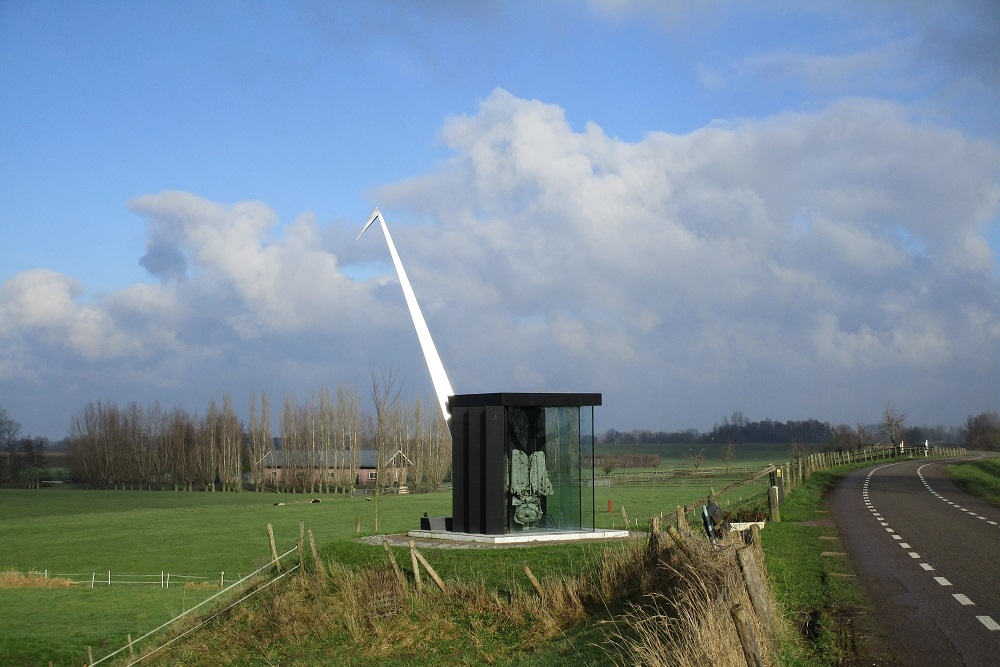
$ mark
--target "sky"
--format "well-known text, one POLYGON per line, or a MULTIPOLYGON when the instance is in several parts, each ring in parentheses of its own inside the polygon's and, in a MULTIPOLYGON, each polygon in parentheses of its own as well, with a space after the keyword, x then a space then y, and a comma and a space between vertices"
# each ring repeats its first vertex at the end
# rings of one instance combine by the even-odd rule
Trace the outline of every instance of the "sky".
POLYGON ((0 5, 0 404, 27 434, 61 440, 90 401, 176 406, 198 414, 227 393, 245 420, 251 393, 267 392, 273 404, 343 386, 370 394, 372 373, 393 373, 405 399, 435 404, 433 389, 385 243, 378 233, 356 237, 376 205, 383 212, 455 392, 599 392, 595 429, 707 430, 737 410, 750 419, 876 423, 889 403, 913 425, 958 424, 1000 404, 1000 3, 956 0, 807 1, 555 0, 548 2, 317 2, 1 0, 0 5))

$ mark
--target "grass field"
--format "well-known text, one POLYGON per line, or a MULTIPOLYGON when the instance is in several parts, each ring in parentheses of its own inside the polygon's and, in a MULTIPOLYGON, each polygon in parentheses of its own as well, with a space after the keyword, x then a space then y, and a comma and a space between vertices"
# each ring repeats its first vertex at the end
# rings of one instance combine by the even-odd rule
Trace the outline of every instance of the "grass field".
MULTIPOLYGON (((87 583, 68 589, 0 589, 0 664, 39 665, 78 665, 85 662, 89 645, 96 659, 155 627, 217 591, 170 585, 106 585, 107 575, 156 575, 162 572, 203 577, 217 583, 223 571, 228 582, 270 560, 266 526, 272 523, 280 552, 295 546, 300 520, 313 532, 324 556, 357 567, 385 558, 383 549, 355 542, 355 519, 360 516, 362 534, 373 535, 374 503, 362 498, 325 495, 135 491, 87 491, 62 488, 32 490, 0 490, 0 569, 68 574, 87 583), (98 584, 89 588, 92 575, 98 584)), ((600 560, 602 545, 576 545, 470 552, 442 551, 433 555, 435 566, 445 578, 480 581, 498 589, 528 585, 521 570, 527 562, 540 578, 577 571, 600 560)), ((673 476, 669 482, 637 485, 616 483, 596 489, 596 526, 622 528, 621 508, 625 508, 631 525, 644 531, 651 516, 673 513, 675 507, 705 496, 711 486, 718 491, 743 476, 737 473, 715 477, 673 476)), ((450 515, 451 493, 382 496, 379 503, 379 533, 403 533, 418 526, 421 514, 450 515)), ((787 458, 787 448, 754 448, 739 449, 731 467, 757 468, 787 458)), ((690 466, 686 447, 660 446, 661 466, 690 466)), ((724 506, 738 504, 740 498, 762 493, 766 479, 736 490, 721 501, 724 506)), ((703 467, 722 467, 705 453, 703 467)))
POLYGON ((1000 456, 989 459, 952 464, 944 467, 943 471, 948 478, 965 491, 981 498, 992 505, 1000 507, 1000 456))

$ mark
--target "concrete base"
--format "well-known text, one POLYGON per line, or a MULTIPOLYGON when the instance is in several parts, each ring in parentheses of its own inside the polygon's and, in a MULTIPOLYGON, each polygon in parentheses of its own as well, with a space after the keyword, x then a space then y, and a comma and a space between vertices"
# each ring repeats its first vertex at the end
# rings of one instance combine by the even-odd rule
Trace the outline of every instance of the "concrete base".
POLYGON ((473 542, 487 544, 523 544, 537 542, 554 542, 628 538, 630 532, 626 530, 614 530, 599 529, 592 531, 528 531, 499 535, 478 534, 444 531, 413 530, 408 533, 409 537, 416 539, 436 539, 457 542, 473 542))

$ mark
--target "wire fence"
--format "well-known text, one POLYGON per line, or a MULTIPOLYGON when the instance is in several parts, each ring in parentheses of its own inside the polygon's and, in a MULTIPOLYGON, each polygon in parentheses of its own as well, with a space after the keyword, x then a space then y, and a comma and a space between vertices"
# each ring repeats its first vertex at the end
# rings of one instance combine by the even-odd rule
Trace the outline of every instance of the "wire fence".
POLYGON ((144 574, 117 572, 110 570, 93 571, 88 573, 63 573, 46 570, 31 570, 28 575, 45 578, 70 580, 75 584, 94 588, 100 586, 136 585, 168 588, 192 584, 216 586, 225 588, 227 580, 231 582, 243 578, 243 573, 231 573, 227 575, 225 571, 210 575, 193 575, 173 573, 164 570, 158 573, 144 574))
POLYGON ((119 649, 110 653, 99 659, 90 662, 88 667, 93 667, 129 650, 129 665, 133 665, 162 650, 177 640, 208 622, 222 612, 231 608, 263 590, 282 578, 298 569, 298 564, 271 578, 267 582, 227 605, 225 609, 215 613, 202 620, 191 628, 138 657, 133 654, 134 646, 158 632, 172 625, 193 612, 253 578, 278 563, 283 559, 299 549, 295 547, 285 552, 257 570, 238 579, 211 596, 134 640, 130 637, 128 643, 119 649))

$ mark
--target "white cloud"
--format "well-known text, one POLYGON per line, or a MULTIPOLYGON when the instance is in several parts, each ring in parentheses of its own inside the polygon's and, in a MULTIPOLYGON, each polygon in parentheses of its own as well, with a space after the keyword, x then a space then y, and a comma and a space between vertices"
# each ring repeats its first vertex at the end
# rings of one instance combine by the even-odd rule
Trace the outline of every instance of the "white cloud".
POLYGON ((46 269, 36 269, 18 274, 0 286, 0 335, 27 343, 36 336, 42 341, 68 350, 88 360, 124 357, 143 353, 143 349, 140 341, 117 329, 113 320, 108 313, 99 307, 79 304, 76 300, 82 293, 82 286, 72 278, 46 269))
MULTIPOLYGON (((462 297, 471 284, 492 292, 499 320, 480 341, 483 356, 501 356, 512 339, 530 338, 539 365, 564 363, 585 348, 596 352, 596 328, 609 326, 625 351, 612 364, 594 360, 579 369, 577 387, 590 376, 613 383, 653 360, 665 370, 659 391, 681 376, 710 387, 753 370, 883 369, 886 380, 924 371, 947 373, 953 357, 995 359, 998 290, 993 257, 982 231, 997 215, 1000 162, 995 147, 910 118, 902 107, 875 100, 845 99, 820 112, 782 114, 756 121, 712 125, 687 135, 653 133, 635 144, 609 138, 595 125, 574 133, 558 107, 496 90, 473 116, 452 118, 441 133, 457 156, 440 171, 380 189, 378 198, 437 222, 437 227, 401 228, 408 248, 424 258, 424 289, 449 299, 459 312, 471 304, 462 297), (952 313, 956 298, 991 323, 972 332, 952 313), (958 294, 951 286, 969 272, 980 278, 979 288, 958 294), (533 332, 514 328, 514 323, 542 316, 549 325, 533 332), (906 303, 903 312, 891 312, 892 303, 906 303)), ((455 333, 452 346, 476 345, 455 333)), ((461 320, 479 322, 478 305, 461 320)))
MULTIPOLYGON (((188 277, 180 282, 178 290, 198 293, 200 297, 236 301, 227 305, 225 321, 242 336, 254 338, 268 331, 291 332, 317 328, 333 328, 346 321, 356 321, 370 299, 371 286, 355 282, 343 274, 334 255, 322 247, 318 225, 311 215, 304 215, 290 224, 276 240, 271 238, 277 231, 278 220, 272 210, 261 202, 243 202, 227 207, 184 192, 166 192, 141 197, 130 202, 130 209, 150 219, 150 247, 161 255, 182 258, 188 277)), ((177 278, 179 271, 172 269, 157 274, 168 281, 177 278)))
MULTIPOLYGON (((786 113, 755 121, 715 123, 683 136, 655 131, 636 143, 608 137, 596 123, 574 132, 560 107, 495 90, 475 114, 448 119, 441 134, 454 156, 438 169, 376 191, 456 391, 604 391, 616 414, 672 427, 709 426, 713 416, 739 409, 754 417, 835 419, 808 392, 852 403, 846 421, 862 418, 860 406, 893 400, 911 411, 939 409, 940 395, 924 380, 930 376, 964 393, 948 396, 949 407, 996 390, 1000 344, 1000 287, 983 230, 997 217, 1000 156, 992 146, 910 118, 903 108, 875 100, 846 99, 816 113, 786 113)), ((298 390, 349 382, 370 365, 403 360, 416 391, 427 383, 399 289, 383 275, 357 282, 344 275, 343 264, 387 267, 387 251, 376 237, 353 241, 362 221, 322 225, 307 213, 283 227, 264 202, 220 204, 181 191, 137 197, 128 206, 148 221, 147 267, 160 281, 81 301, 82 285, 46 269, 22 273, 0 286, 0 373, 9 381, 57 382, 82 364, 97 365, 122 388, 182 387, 186 393, 221 386, 237 398, 274 381, 298 390), (58 349, 62 363, 26 365, 16 359, 42 359, 58 349)))

